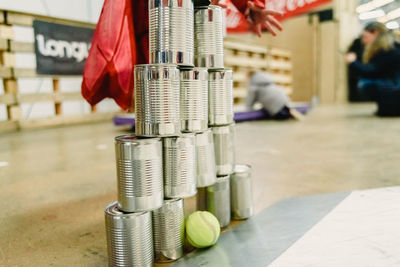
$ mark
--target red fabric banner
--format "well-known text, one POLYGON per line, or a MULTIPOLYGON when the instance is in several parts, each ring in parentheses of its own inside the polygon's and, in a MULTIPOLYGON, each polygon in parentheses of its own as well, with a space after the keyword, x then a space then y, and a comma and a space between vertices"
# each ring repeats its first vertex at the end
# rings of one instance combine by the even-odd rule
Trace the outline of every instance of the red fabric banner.
MULTIPOLYGON (((333 1, 331 0, 266 0, 266 8, 283 12, 285 14, 281 17, 277 19, 284 20, 291 17, 301 14, 306 13, 321 5, 333 1)), ((228 7, 226 11, 227 32, 245 32, 249 30, 248 24, 246 20, 243 15, 237 10, 230 0, 223 0, 228 7)))

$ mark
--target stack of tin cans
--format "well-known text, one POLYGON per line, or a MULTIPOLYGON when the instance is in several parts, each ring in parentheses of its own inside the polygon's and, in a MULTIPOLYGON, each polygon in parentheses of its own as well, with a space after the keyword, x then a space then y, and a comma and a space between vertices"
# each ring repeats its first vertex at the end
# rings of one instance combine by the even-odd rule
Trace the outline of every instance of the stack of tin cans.
POLYGON ((192 0, 149 0, 149 64, 135 66, 134 75, 135 84, 134 95, 136 114, 136 123, 135 134, 115 137, 115 145, 118 188, 118 201, 108 205, 105 210, 106 228, 110 266, 152 266, 153 262, 166 262, 175 260, 183 256, 184 240, 184 220, 185 200, 197 196, 204 196, 206 203, 204 208, 212 212, 218 219, 222 227, 229 225, 231 217, 231 205, 234 218, 241 219, 248 218, 252 214, 250 167, 235 167, 233 109, 233 89, 232 70, 224 69, 223 60, 223 32, 222 9, 217 6, 194 7, 192 0), (206 194, 197 194, 198 190, 206 194))
POLYGON ((194 13, 195 51, 195 65, 199 67, 204 67, 208 69, 208 123, 213 137, 215 161, 216 164, 214 173, 218 176, 213 185, 208 184, 206 191, 206 209, 214 214, 220 222, 221 227, 225 227, 229 225, 231 217, 230 200, 230 180, 229 176, 232 174, 235 162, 233 112, 233 74, 231 69, 224 69, 223 46, 223 12, 220 6, 210 6, 200 7, 196 8, 194 13))

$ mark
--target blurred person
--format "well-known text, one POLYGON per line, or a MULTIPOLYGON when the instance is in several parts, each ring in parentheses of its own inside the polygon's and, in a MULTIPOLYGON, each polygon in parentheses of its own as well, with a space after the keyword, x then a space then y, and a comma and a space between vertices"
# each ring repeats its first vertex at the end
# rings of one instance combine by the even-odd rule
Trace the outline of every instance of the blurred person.
MULTIPOLYGON (((348 98, 350 102, 368 101, 372 100, 366 97, 365 94, 359 94, 358 89, 358 87, 359 75, 348 66, 348 85, 349 91, 348 98)), ((356 54, 357 58, 357 60, 362 60, 362 56, 364 51, 364 45, 362 42, 362 37, 360 36, 353 41, 348 50, 347 53, 351 53, 352 52, 356 54)))
MULTIPOLYGON (((82 84, 82 95, 91 105, 95 105, 107 97, 113 98, 120 107, 125 110, 131 108, 133 99, 132 96, 134 84, 132 73, 135 65, 140 64, 145 64, 149 62, 149 36, 148 13, 148 0, 105 0, 103 6, 93 37, 91 47, 85 65, 82 84)), ((278 30, 282 30, 282 25, 273 17, 282 13, 271 10, 265 8, 265 1, 259 0, 231 0, 241 13, 245 15, 255 33, 260 37, 262 27, 266 27, 274 36, 278 30)), ((219 0, 194 0, 195 6, 213 4, 225 7, 219 0)))
POLYGON ((261 103, 263 110, 265 110, 269 118, 274 119, 280 120, 284 120, 288 119, 292 117, 290 108, 289 107, 289 98, 282 88, 274 83, 271 75, 265 72, 260 71, 258 72, 251 72, 250 77, 248 89, 248 95, 246 101, 246 106, 247 110, 253 110, 256 103, 261 103))
POLYGON ((395 116, 400 115, 400 50, 399 46, 395 41, 393 36, 388 30, 384 24, 377 22, 372 22, 367 25, 363 32, 362 39, 365 49, 361 60, 357 60, 356 53, 349 53, 345 55, 345 59, 349 64, 350 69, 360 76, 358 84, 358 88, 360 92, 366 94, 378 104, 378 108, 377 115, 382 116, 395 116))
POLYGON ((392 33, 394 37, 396 42, 399 43, 400 43, 400 30, 396 29, 397 30, 392 30, 391 33, 392 33))

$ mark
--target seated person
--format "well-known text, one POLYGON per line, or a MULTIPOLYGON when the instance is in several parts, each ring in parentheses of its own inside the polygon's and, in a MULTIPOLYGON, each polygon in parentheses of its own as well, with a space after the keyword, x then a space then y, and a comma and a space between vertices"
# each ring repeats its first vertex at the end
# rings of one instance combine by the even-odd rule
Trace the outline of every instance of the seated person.
POLYGON ((393 30, 392 33, 394 37, 396 42, 399 44, 400 42, 400 31, 398 30, 393 30))
POLYGON ((377 115, 382 116, 396 116, 400 115, 400 49, 393 36, 383 24, 378 22, 372 22, 365 27, 362 38, 365 48, 363 55, 362 61, 357 60, 355 53, 348 53, 344 58, 349 64, 350 69, 359 75, 360 79, 358 85, 359 92, 366 94, 378 104, 378 110, 377 115))
POLYGON ((253 110, 254 105, 258 103, 262 104, 263 109, 267 112, 270 118, 282 120, 291 118, 291 112, 288 107, 289 99, 283 89, 276 85, 273 81, 271 75, 265 72, 260 71, 249 75, 251 75, 249 83, 248 94, 246 101, 246 106, 248 110, 253 110))

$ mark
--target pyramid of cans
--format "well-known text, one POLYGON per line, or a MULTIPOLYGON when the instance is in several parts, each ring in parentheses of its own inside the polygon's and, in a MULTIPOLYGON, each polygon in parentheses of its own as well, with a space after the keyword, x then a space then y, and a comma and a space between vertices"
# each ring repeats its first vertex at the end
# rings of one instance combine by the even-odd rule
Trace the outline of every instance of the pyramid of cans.
POLYGON ((135 66, 134 75, 135 84, 134 93, 136 116, 135 134, 115 137, 115 143, 118 189, 118 201, 108 205, 105 210, 106 229, 109 261, 109 266, 152 266, 154 262, 166 262, 178 259, 183 255, 184 243, 184 205, 183 199, 195 196, 199 187, 206 191, 206 209, 216 216, 222 228, 228 226, 232 215, 236 219, 244 219, 252 216, 251 167, 246 165, 235 165, 233 110, 233 89, 232 70, 224 69, 223 58, 223 24, 222 9, 217 6, 194 7, 192 0, 149 0, 149 64, 135 66))

